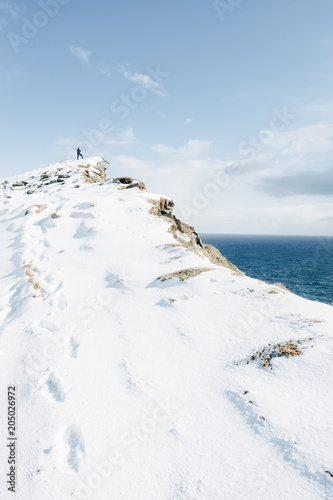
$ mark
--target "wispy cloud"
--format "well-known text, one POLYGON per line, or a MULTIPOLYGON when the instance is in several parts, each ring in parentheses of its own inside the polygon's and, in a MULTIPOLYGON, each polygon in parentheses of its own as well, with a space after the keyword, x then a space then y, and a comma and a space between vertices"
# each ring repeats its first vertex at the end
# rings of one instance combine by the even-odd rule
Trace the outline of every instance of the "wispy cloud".
POLYGON ((4 1, 0 1, 0 11, 1 11, 10 15, 11 17, 16 18, 18 17, 18 14, 20 11, 17 6, 12 3, 12 1, 8 0, 4 1))
POLYGON ((178 152, 180 156, 187 157, 198 157, 204 154, 210 147, 213 143, 209 140, 200 140, 194 139, 196 140, 189 140, 187 144, 186 145, 179 148, 178 148, 177 152, 178 152))
POLYGON ((146 74, 136 73, 138 72, 132 72, 128 71, 124 65, 123 65, 118 68, 118 70, 126 79, 143 87, 147 90, 165 99, 168 97, 168 94, 160 83, 156 81, 150 76, 146 74))
POLYGON ((2 31, 3 31, 6 24, 6 20, 2 17, 0 15, 0 33, 2 33, 2 31))
POLYGON ((112 136, 113 137, 106 137, 104 141, 104 145, 131 145, 138 142, 135 136, 135 134, 133 128, 129 127, 121 132, 112 136))
POLYGON ((111 76, 111 67, 106 63, 102 61, 98 64, 98 70, 101 75, 107 77, 111 76))
POLYGON ((317 169, 323 165, 327 167, 333 159, 333 123, 317 123, 317 124, 306 126, 302 126, 289 130, 272 132, 268 130, 264 135, 263 131, 255 137, 251 137, 252 142, 248 141, 241 142, 238 149, 238 154, 232 158, 232 163, 238 165, 238 175, 251 176, 253 183, 256 177, 261 178, 267 175, 271 176, 284 174, 288 175, 297 173, 299 171, 317 169), (261 141, 260 136, 264 138, 261 141))
POLYGON ((131 172, 139 172, 141 173, 147 171, 151 166, 149 162, 140 159, 133 156, 119 155, 114 158, 112 163, 114 167, 118 171, 131 175, 131 172))
POLYGON ((209 140, 200 140, 196 139, 194 140, 190 140, 184 145, 177 148, 168 145, 162 144, 157 144, 152 146, 152 150, 157 153, 163 155, 172 155, 181 157, 192 158, 196 158, 202 155, 213 143, 209 140))
POLYGON ((162 155, 175 153, 176 152, 176 148, 163 144, 157 144, 153 146, 152 145, 152 150, 157 153, 162 155))
POLYGON ((21 11, 11 0, 8 0, 4 1, 0 1, 0 34, 4 29, 7 24, 8 24, 8 19, 7 21, 8 16, 13 19, 17 19, 18 15, 21 11))
POLYGON ((88 66, 90 62, 90 58, 93 52, 88 50, 81 47, 70 46, 70 50, 73 55, 85 65, 88 66))
POLYGON ((186 124, 189 124, 195 120, 192 118, 187 118, 185 121, 186 124))

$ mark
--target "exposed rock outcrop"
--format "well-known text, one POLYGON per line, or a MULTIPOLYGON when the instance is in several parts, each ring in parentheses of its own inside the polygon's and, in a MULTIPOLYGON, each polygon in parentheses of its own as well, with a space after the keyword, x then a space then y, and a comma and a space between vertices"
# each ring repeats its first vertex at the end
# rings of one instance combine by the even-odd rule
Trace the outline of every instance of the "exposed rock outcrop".
POLYGON ((39 214, 48 207, 47 206, 46 204, 41 204, 39 205, 35 205, 37 208, 36 212, 34 213, 39 214))
POLYGON ((146 190, 146 187, 144 183, 135 179, 131 177, 120 177, 113 179, 113 182, 122 185, 122 189, 128 189, 136 187, 140 189, 141 190, 146 190))
POLYGON ((290 290, 281 283, 275 283, 275 286, 279 287, 281 290, 286 291, 291 293, 290 290))
POLYGON ((238 275, 244 276, 245 274, 242 272, 234 265, 220 253, 218 249, 212 245, 208 244, 204 244, 204 247, 205 255, 209 257, 210 261, 215 264, 228 268, 232 270, 238 275))
POLYGON ((158 278, 161 282, 163 282, 169 280, 173 278, 177 278, 182 281, 195 277, 205 272, 215 270, 211 268, 189 268, 187 269, 186 269, 167 274, 158 278))
POLYGON ((153 206, 149 212, 154 215, 161 217, 168 221, 170 224, 169 232, 171 232, 177 242, 178 243, 170 246, 180 246, 191 249, 201 256, 206 257, 214 264, 222 266, 231 269, 238 275, 244 276, 244 273, 242 272, 220 253, 218 249, 211 245, 203 244, 200 237, 193 227, 181 221, 172 213, 174 208, 174 203, 171 199, 165 198, 161 198, 158 200, 151 199, 150 202, 153 206))
MULTIPOLYGON (((109 164, 107 161, 103 160, 94 165, 95 166, 90 166, 90 164, 84 165, 79 165, 79 168, 83 170, 81 172, 83 176, 86 183, 96 183, 105 181, 107 177, 106 174, 106 170, 109 164)), ((64 178, 64 175, 60 175, 60 178, 64 178)))

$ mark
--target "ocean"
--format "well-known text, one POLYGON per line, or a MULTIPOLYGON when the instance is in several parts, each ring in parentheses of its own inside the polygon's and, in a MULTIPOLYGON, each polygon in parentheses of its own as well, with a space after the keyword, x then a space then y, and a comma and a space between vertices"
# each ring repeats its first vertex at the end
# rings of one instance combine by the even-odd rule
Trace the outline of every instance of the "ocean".
POLYGON ((288 289, 297 294, 308 299, 322 302, 333 305, 333 237, 283 236, 223 235, 205 234, 201 236, 203 243, 214 245, 229 260, 248 276, 272 283, 283 283, 288 289))

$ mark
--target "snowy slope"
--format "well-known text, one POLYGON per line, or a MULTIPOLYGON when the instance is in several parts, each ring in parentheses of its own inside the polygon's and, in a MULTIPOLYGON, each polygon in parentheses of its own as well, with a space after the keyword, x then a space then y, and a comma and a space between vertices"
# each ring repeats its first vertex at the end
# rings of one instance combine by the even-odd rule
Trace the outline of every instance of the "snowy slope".
POLYGON ((101 181, 104 162, 100 157, 77 162, 71 160, 1 182, 1 258, 0 367, 1 393, 0 499, 62 500, 69 499, 118 500, 333 499, 332 412, 333 307, 300 298, 279 286, 268 285, 211 262, 204 254, 179 245, 166 218, 152 214, 152 201, 163 197, 109 180, 88 184, 88 176, 101 181), (17 397, 17 472, 16 495, 7 490, 7 387, 15 385, 17 397), (211 269, 188 279, 157 279, 165 275, 189 268, 211 269))

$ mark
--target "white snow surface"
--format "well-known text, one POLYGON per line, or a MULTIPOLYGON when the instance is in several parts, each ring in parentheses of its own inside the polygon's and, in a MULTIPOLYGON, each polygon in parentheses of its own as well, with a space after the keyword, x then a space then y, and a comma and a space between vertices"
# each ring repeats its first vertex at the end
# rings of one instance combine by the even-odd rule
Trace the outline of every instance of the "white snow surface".
POLYGON ((125 189, 111 180, 93 184, 84 183, 78 164, 96 166, 102 158, 90 158, 83 161, 67 161, 1 182, 1 223, 0 378, 1 382, 0 449, 0 499, 63 500, 69 499, 116 500, 333 499, 332 407, 333 307, 304 299, 279 287, 239 275, 186 248, 168 246, 176 243, 166 220, 150 213, 151 201, 162 196, 137 189, 125 189), (8 492, 7 387, 16 387, 16 493, 8 492), (301 356, 276 356, 266 368, 255 356, 264 346, 300 341, 301 356), (210 271, 184 281, 175 278, 163 282, 157 279, 168 273, 194 267, 210 267, 210 271), (63 182, 39 186, 42 172, 68 174, 63 182), (26 186, 10 188, 14 181, 28 181, 26 186), (38 214, 37 205, 47 205, 38 214))

